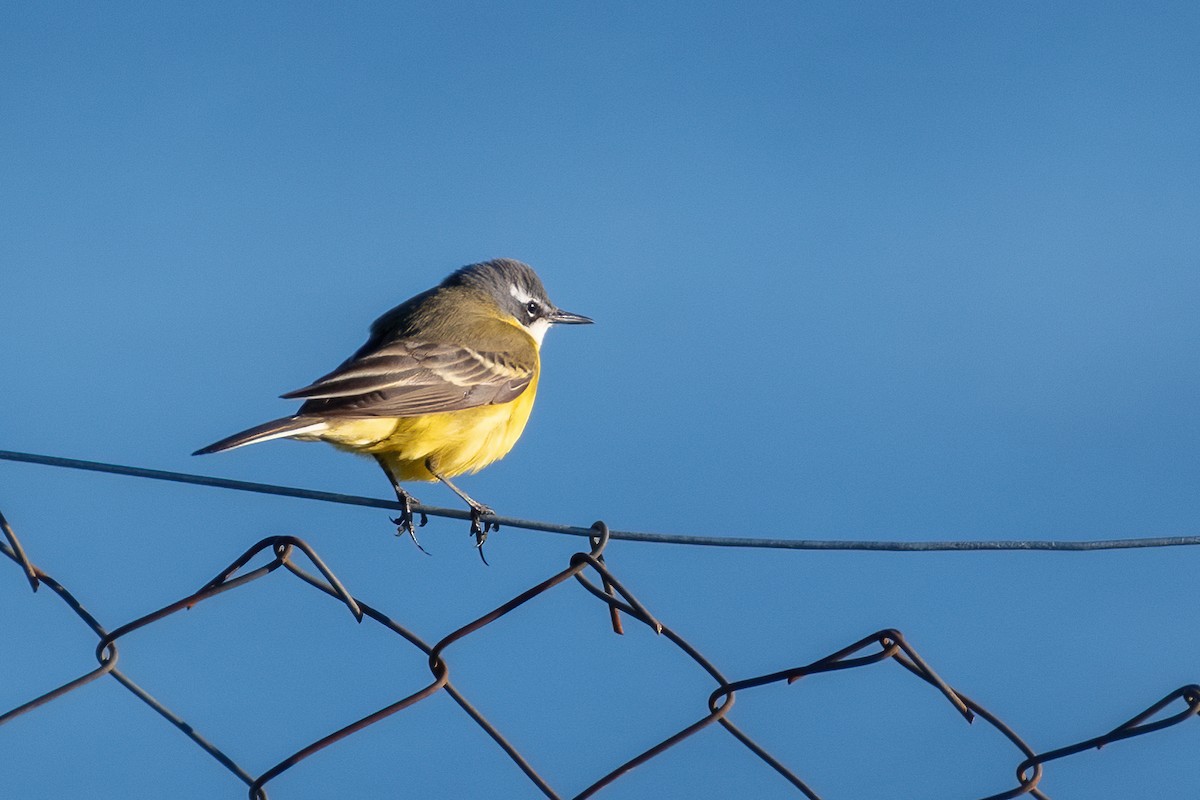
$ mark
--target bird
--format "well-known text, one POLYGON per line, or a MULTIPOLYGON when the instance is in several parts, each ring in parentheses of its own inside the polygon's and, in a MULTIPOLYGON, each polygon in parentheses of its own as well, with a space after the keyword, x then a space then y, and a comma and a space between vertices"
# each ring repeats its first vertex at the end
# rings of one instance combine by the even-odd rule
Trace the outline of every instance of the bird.
POLYGON ((387 475, 402 510, 394 522, 398 535, 408 534, 419 549, 412 508, 420 502, 401 485, 405 481, 438 481, 448 487, 470 507, 471 532, 480 550, 489 530, 499 529, 492 509, 470 497, 449 479, 477 471, 507 455, 522 434, 532 410, 540 375, 540 347, 550 326, 558 324, 591 324, 592 318, 562 310, 551 302, 540 278, 528 264, 502 258, 462 266, 438 284, 384 313, 372 324, 368 340, 337 368, 308 385, 280 396, 304 401, 294 414, 257 425, 197 450, 193 455, 209 454, 280 438, 327 442, 340 449, 373 458, 387 475))

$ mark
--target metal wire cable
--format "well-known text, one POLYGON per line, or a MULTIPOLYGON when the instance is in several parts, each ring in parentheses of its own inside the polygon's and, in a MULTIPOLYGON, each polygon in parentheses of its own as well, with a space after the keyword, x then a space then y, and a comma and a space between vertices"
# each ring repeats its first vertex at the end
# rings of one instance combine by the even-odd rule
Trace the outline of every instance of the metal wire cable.
MULTIPOLYGON (((613 530, 610 534, 611 539, 638 542, 720 547, 814 550, 910 552, 969 551, 1059 551, 1069 552, 1187 546, 1200 545, 1200 536, 1146 537, 1099 540, 954 540, 932 541, 795 539, 699 536, 613 530)), ((361 496, 92 461, 13 451, 0 450, 0 460, 38 464, 62 468, 90 471, 344 504, 401 510, 397 501, 361 496)), ((592 531, 586 528, 497 515, 495 520, 506 527, 584 537, 592 536, 592 531)), ((468 512, 457 509, 413 504, 413 512, 435 516, 465 520, 471 518, 468 512)))

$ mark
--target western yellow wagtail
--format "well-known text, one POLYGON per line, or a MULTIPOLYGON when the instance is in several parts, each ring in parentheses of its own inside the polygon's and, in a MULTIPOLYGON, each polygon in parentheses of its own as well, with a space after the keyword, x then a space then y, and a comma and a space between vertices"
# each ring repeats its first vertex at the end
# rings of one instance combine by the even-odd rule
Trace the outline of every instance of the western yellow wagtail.
POLYGON ((308 386, 281 396, 305 401, 294 415, 270 421, 228 437, 195 452, 197 456, 278 438, 325 441, 350 452, 373 456, 389 478, 403 511, 393 522, 416 541, 412 505, 419 502, 400 485, 401 481, 442 481, 471 507, 471 532, 481 546, 492 524, 480 519, 494 512, 462 491, 448 478, 477 471, 508 454, 523 431, 534 403, 540 369, 539 348, 550 325, 592 323, 590 318, 560 310, 550 301, 539 277, 528 265, 508 258, 464 266, 434 287, 393 308, 373 323, 368 341, 338 368, 308 386))

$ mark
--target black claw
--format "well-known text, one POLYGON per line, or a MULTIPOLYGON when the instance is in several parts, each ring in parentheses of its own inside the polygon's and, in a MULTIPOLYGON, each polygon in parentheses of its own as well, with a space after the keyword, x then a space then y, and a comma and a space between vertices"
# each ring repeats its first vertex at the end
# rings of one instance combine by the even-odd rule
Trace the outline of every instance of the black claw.
POLYGON ((411 506, 419 502, 410 496, 406 496, 399 498, 403 507, 399 516, 391 520, 397 527, 396 536, 402 536, 407 534, 422 553, 430 555, 420 543, 415 534, 415 527, 424 527, 428 521, 427 513, 420 512, 420 521, 419 525, 414 525, 414 516, 411 506))
POLYGON ((485 520, 484 516, 494 517, 494 512, 490 508, 480 505, 471 509, 470 520, 470 532, 476 541, 476 546, 484 563, 488 564, 483 552, 483 545, 491 531, 498 531, 500 527, 499 523, 490 517, 485 520))

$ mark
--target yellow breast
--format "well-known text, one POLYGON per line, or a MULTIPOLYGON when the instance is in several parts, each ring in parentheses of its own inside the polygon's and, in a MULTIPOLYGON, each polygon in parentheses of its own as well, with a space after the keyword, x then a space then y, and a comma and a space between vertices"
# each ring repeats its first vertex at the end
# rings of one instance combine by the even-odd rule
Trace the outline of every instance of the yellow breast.
POLYGON ((522 434, 532 410, 539 376, 536 368, 533 378, 525 390, 512 402, 405 418, 382 418, 339 421, 319 437, 339 447, 356 453, 382 456, 399 481, 436 480, 425 465, 428 459, 443 476, 450 477, 479 470, 506 455, 522 434))

